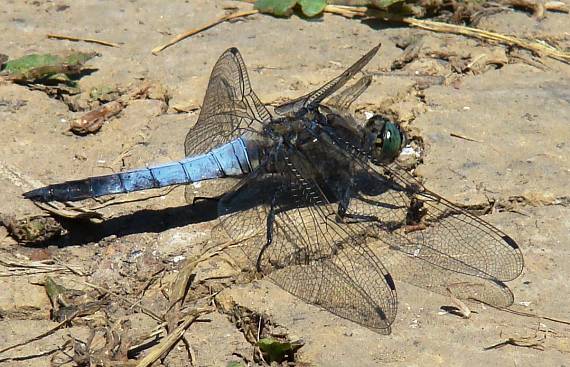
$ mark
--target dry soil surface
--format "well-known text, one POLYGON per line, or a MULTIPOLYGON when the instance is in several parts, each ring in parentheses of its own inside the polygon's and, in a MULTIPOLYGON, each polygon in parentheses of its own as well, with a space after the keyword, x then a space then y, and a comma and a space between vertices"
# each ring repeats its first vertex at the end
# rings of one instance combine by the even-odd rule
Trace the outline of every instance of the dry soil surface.
MULTIPOLYGON (((211 68, 220 54, 230 46, 238 47, 247 63, 253 87, 264 103, 274 103, 302 95, 336 75, 380 41, 383 48, 365 69, 375 74, 374 84, 353 106, 360 119, 363 111, 383 112, 402 123, 416 143, 421 158, 415 172, 429 188, 479 214, 519 242, 526 260, 523 274, 509 284, 515 296, 512 314, 477 303, 467 303, 473 312, 468 319, 442 311, 441 307, 455 305, 450 298, 398 282, 399 311, 390 336, 381 335, 296 299, 267 280, 238 281, 229 255, 215 256, 197 265, 191 293, 197 298, 216 294, 216 306, 188 328, 185 334, 195 366, 226 366, 230 360, 253 364, 254 348, 243 332, 236 314, 257 323, 256 313, 290 339, 303 339, 304 345, 297 353, 295 361, 311 365, 336 366, 566 366, 570 365, 570 241, 570 128, 570 65, 467 38, 381 24, 371 24, 327 14, 318 20, 278 19, 262 15, 216 26, 152 56, 151 49, 178 34, 226 14, 228 5, 249 9, 247 4, 206 1, 4 1, 0 11, 0 50, 12 59, 32 53, 51 53, 70 49, 101 53, 87 64, 97 70, 78 81, 83 91, 102 86, 125 87, 142 79, 161 83, 171 95, 166 112, 163 100, 135 100, 94 134, 79 137, 67 132, 69 122, 82 112, 72 112, 66 103, 25 86, 8 83, 0 84, 0 214, 17 219, 43 212, 20 194, 40 185, 128 169, 182 158, 184 137, 197 118, 211 68), (417 58, 396 71, 389 68, 402 54, 404 45, 419 39, 424 43, 417 58), (48 33, 95 38, 121 44, 118 48, 79 42, 46 39, 48 33)), ((4 227, 0 227, 0 364, 15 366, 46 366, 51 360, 64 361, 63 349, 73 355, 69 342, 88 341, 90 329, 110 327, 124 339, 119 347, 149 335, 160 323, 137 306, 162 316, 170 303, 163 295, 178 272, 215 240, 216 212, 208 202, 190 208, 185 204, 183 188, 177 188, 168 195, 100 208, 104 221, 59 220, 66 233, 32 247, 17 242, 4 227), (46 332, 58 324, 49 318, 52 307, 43 287, 48 276, 63 286, 92 293, 91 283, 109 291, 100 308, 43 338, 9 350, 3 349, 46 332)), ((570 48, 570 14, 548 12, 546 19, 538 21, 522 11, 508 11, 484 18, 478 27, 514 35, 555 40, 562 47, 570 48)), ((99 332, 91 346, 93 361, 125 355, 99 332)), ((166 366, 189 365, 187 347, 180 341, 162 362, 166 366)), ((128 195, 129 200, 147 197, 147 193, 128 195)))

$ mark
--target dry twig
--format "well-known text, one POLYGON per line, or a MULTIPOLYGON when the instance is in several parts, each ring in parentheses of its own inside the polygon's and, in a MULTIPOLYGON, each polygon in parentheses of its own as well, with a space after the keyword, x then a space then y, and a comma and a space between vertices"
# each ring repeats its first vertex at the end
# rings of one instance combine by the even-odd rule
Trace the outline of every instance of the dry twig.
POLYGON ((10 361, 19 361, 30 360, 30 359, 43 357, 51 355, 61 350, 61 347, 57 347, 50 349, 30 354, 1 358, 0 359, 0 364, 10 361))
POLYGON ((0 354, 15 348, 28 344, 46 337, 52 334, 59 329, 70 322, 72 320, 78 315, 78 311, 66 319, 47 331, 36 336, 19 343, 14 344, 10 346, 0 349, 0 354))
POLYGON ((508 345, 519 347, 529 348, 541 351, 544 351, 544 343, 545 337, 540 339, 535 337, 521 337, 519 338, 515 337, 511 337, 503 341, 488 347, 485 347, 484 350, 498 349, 508 345))
POLYGON ((59 264, 52 260, 36 261, 0 258, 0 264, 9 270, 6 272, 0 272, 0 277, 28 275, 58 272, 70 272, 84 277, 85 273, 79 268, 71 265, 59 264))
POLYGON ((158 194, 149 195, 139 198, 130 199, 114 200, 110 200, 103 203, 97 206, 92 207, 89 209, 94 211, 102 209, 108 207, 118 205, 122 205, 127 203, 140 202, 152 199, 166 196, 170 194, 170 193, 181 185, 176 185, 174 186, 161 189, 158 194))
POLYGON ((174 330, 156 347, 151 350, 137 365, 137 367, 145 367, 149 366, 159 359, 166 355, 183 336, 184 332, 189 328, 191 324, 199 318, 203 314, 212 312, 213 310, 209 308, 193 309, 188 315, 186 315, 182 323, 174 330))
POLYGON ((61 203, 57 202, 50 202, 46 203, 34 201, 35 205, 49 213, 55 216, 71 219, 91 219, 104 220, 103 214, 97 212, 80 206, 75 203, 69 202, 65 202, 66 208, 61 203))
POLYGON ((78 42, 79 41, 98 44, 111 47, 120 47, 120 45, 116 43, 89 38, 82 38, 70 36, 54 34, 47 34, 47 38, 51 39, 66 40, 78 42))
POLYGON ((482 143, 484 142, 474 139, 464 136, 454 133, 450 133, 450 136, 453 137, 469 141, 474 142, 482 143))
POLYGON ((436 32, 456 34, 488 41, 492 41, 529 50, 540 55, 544 55, 570 64, 570 53, 556 48, 539 41, 521 39, 516 37, 469 27, 445 23, 426 20, 422 20, 409 17, 398 19, 384 11, 367 9, 368 8, 327 5, 323 11, 352 18, 356 16, 363 17, 372 17, 380 19, 386 19, 390 21, 400 21, 413 27, 436 32))
POLYGON ((250 15, 256 14, 260 11, 256 10, 250 10, 248 11, 238 12, 227 15, 220 18, 203 26, 180 34, 167 43, 154 48, 151 52, 156 55, 163 50, 169 47, 186 38, 201 32, 226 21, 242 17, 246 17, 250 15))
POLYGON ((527 40, 475 28, 425 20, 420 20, 412 18, 402 18, 403 22, 417 28, 428 30, 436 32, 451 33, 480 39, 488 41, 494 41, 511 46, 515 46, 529 50, 540 55, 545 55, 563 62, 570 63, 570 53, 556 48, 539 41, 527 40))
POLYGON ((510 313, 521 316, 540 319, 546 320, 565 325, 570 325, 570 320, 566 320, 544 315, 520 311, 509 308, 505 308, 499 307, 480 301, 482 303, 488 306, 498 310, 510 313))

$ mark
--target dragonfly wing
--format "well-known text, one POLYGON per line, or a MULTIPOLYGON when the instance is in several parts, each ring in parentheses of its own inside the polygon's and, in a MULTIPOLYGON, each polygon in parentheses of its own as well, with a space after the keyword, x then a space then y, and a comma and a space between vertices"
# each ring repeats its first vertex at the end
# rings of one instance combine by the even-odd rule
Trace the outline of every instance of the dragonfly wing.
MULTIPOLYGON (((223 53, 216 63, 212 71, 203 104, 197 122, 187 133, 184 144, 186 156, 201 154, 205 153, 216 147, 224 144, 246 133, 254 133, 261 130, 262 125, 271 119, 269 112, 253 91, 251 87, 245 64, 237 48, 230 48, 223 53)), ((205 197, 217 197, 235 184, 235 180, 227 179, 222 181, 218 180, 201 183, 200 189, 188 184, 185 189, 185 197, 187 202, 192 203, 196 196, 205 197)))
POLYGON ((226 143, 249 131, 260 131, 261 126, 270 120, 271 116, 266 108, 253 91, 251 87, 245 64, 237 48, 230 48, 223 53, 216 63, 212 71, 204 100, 197 123, 187 134, 184 145, 186 156, 205 153, 218 146, 226 143))
POLYGON ((372 164, 371 158, 337 136, 331 131, 326 131, 329 138, 335 142, 334 149, 356 164, 355 188, 350 201, 349 212, 360 215, 376 216, 378 223, 374 226, 385 239, 392 241, 391 246, 400 251, 449 270, 469 275, 501 281, 509 281, 518 277, 523 270, 523 258, 520 248, 514 240, 499 229, 425 188, 417 179, 396 163, 386 164, 372 164))
POLYGON ((315 91, 279 106, 275 108, 275 112, 280 115, 289 115, 294 114, 304 108, 312 109, 317 106, 326 98, 330 96, 338 90, 367 64, 376 54, 382 44, 377 45, 341 74, 328 82, 315 91))
POLYGON ((446 269, 434 263, 426 261, 420 257, 415 257, 403 252, 382 245, 382 248, 372 247, 397 281, 401 281, 446 296, 453 296, 459 299, 480 301, 496 307, 507 307, 513 304, 514 297, 510 289, 501 281, 468 275, 446 269))
MULTIPOLYGON (((390 248, 406 254, 409 258, 423 261, 436 267, 471 276, 497 281, 510 281, 519 276, 523 267, 523 259, 521 251, 516 242, 507 235, 482 219, 471 214, 423 187, 417 180, 402 169, 393 164, 384 167, 386 173, 382 174, 377 169, 364 166, 359 176, 350 204, 349 213, 377 218, 378 223, 375 227, 382 241, 390 243, 390 248)), ((422 276, 429 277, 425 272, 422 276)))
MULTIPOLYGON (((393 275, 395 279, 445 295, 452 295, 460 299, 475 299, 499 307, 506 307, 513 303, 513 295, 509 288, 498 279, 485 273, 459 256, 455 256, 441 245, 422 242, 412 236, 410 229, 419 230, 411 225, 418 201, 412 196, 416 192, 379 173, 375 166, 362 164, 357 157, 351 155, 337 145, 329 143, 330 139, 318 139, 318 141, 304 144, 302 150, 313 168, 314 176, 321 181, 320 187, 327 187, 329 202, 336 202, 336 208, 328 206, 331 212, 336 210, 337 220, 342 222, 342 228, 349 227, 355 238, 365 236, 372 242, 369 247, 393 275)), ((498 259, 490 258, 485 261, 495 264, 498 259)))
POLYGON ((400 242, 397 249, 408 254, 424 258, 428 261, 455 271, 462 272, 470 267, 479 271, 475 276, 503 281, 509 281, 516 278, 521 274, 524 264, 522 253, 517 243, 509 236, 483 219, 472 214, 427 189, 414 177, 397 164, 385 165, 385 172, 399 185, 406 188, 409 205, 407 213, 407 223, 402 236, 406 240, 400 242), (465 268, 460 267, 455 269, 453 264, 464 264, 465 268), (455 259, 448 263, 445 259, 455 259))
POLYGON ((335 109, 338 111, 348 111, 353 102, 371 85, 373 79, 371 75, 366 75, 350 86, 346 88, 337 94, 332 96, 327 100, 326 105, 335 109))
POLYGON ((339 316, 363 325, 381 333, 389 333, 396 314, 397 304, 395 288, 392 278, 375 254, 371 251, 366 243, 366 237, 335 220, 335 206, 329 203, 319 187, 305 170, 308 164, 301 155, 291 151, 282 153, 283 168, 277 173, 260 175, 220 201, 220 214, 223 226, 231 237, 239 241, 252 235, 254 245, 247 247, 246 254, 259 270, 282 288, 307 302, 321 307, 339 316), (251 208, 242 216, 246 203, 261 199, 263 204, 251 208), (260 223, 267 224, 260 233, 260 223), (263 194, 257 187, 265 187, 263 194))

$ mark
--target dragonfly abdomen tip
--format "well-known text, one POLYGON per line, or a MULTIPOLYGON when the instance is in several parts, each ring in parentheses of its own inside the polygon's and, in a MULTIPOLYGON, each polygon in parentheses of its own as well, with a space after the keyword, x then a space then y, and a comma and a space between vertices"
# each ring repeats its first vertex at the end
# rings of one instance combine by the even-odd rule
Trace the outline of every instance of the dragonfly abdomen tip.
POLYGON ((35 201, 47 201, 48 191, 46 188, 39 188, 24 193, 22 194, 24 198, 35 201))

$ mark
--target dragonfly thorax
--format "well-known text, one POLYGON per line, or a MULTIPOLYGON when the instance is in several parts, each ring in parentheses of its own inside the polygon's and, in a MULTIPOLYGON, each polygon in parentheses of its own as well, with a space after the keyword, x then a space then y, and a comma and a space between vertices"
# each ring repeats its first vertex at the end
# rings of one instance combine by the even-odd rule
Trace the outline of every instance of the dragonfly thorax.
POLYGON ((315 129, 318 121, 324 120, 326 121, 325 117, 320 113, 317 115, 304 116, 301 118, 291 117, 287 117, 274 120, 264 127, 264 131, 274 142, 286 142, 291 145, 295 146, 304 144, 309 140, 313 140, 316 135, 315 129))
POLYGON ((380 115, 375 115, 367 120, 364 130, 364 148, 372 157, 374 161, 381 163, 388 163, 397 158, 401 151, 407 145, 407 139, 405 134, 401 129, 399 125, 380 115))

